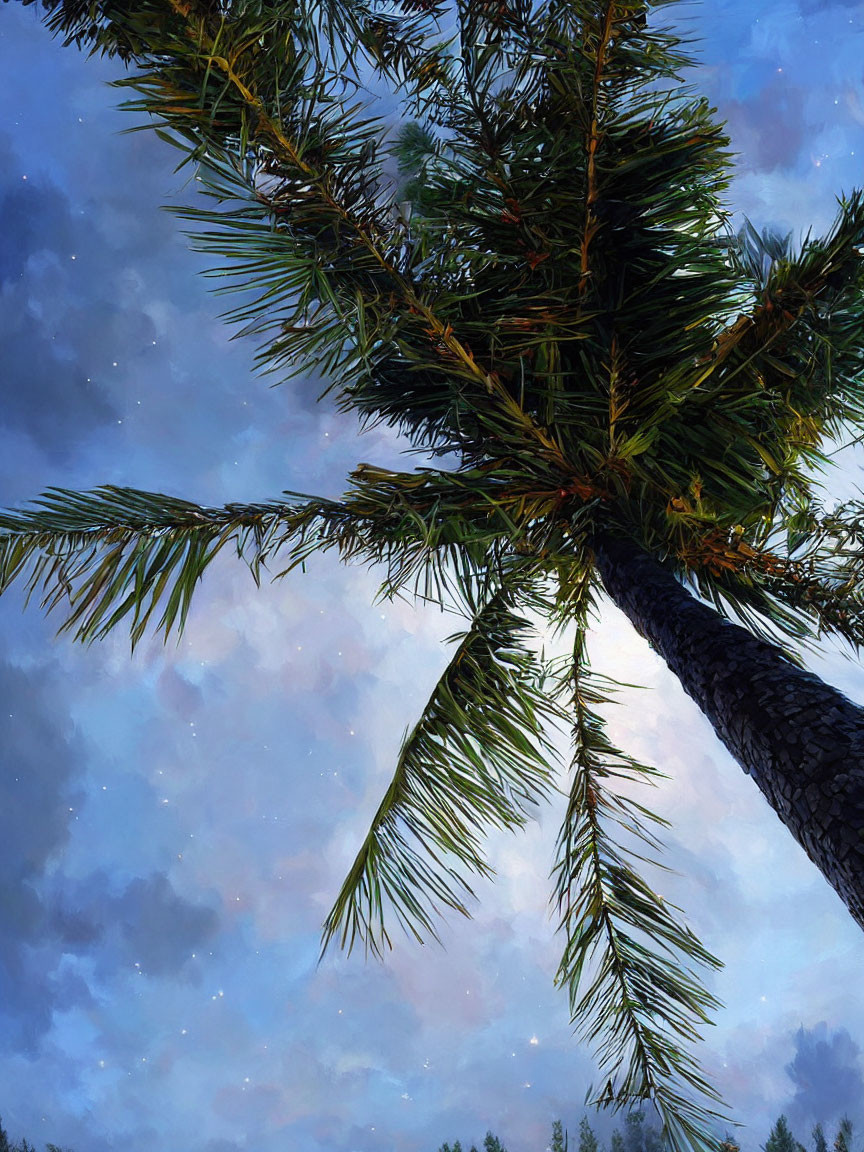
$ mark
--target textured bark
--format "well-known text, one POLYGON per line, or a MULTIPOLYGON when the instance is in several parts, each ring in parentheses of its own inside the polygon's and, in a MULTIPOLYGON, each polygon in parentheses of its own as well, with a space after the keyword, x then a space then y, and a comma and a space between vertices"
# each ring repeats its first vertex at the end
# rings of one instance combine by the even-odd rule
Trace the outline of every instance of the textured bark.
POLYGON ((864 710, 815 675, 794 666, 777 649, 730 622, 692 596, 669 571, 629 543, 605 537, 595 543, 596 564, 608 594, 665 661, 713 725, 716 733, 745 772, 749 773, 773 808, 840 896, 857 922, 864 928, 864 710))

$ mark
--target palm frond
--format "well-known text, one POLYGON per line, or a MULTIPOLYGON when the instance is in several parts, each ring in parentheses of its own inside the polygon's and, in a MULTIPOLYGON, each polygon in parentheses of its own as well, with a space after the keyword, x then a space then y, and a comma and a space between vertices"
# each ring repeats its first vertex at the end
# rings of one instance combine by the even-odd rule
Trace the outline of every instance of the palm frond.
POLYGON ((243 42, 227 62, 228 47, 204 32, 198 57, 160 58, 149 70, 118 82, 141 93, 122 107, 148 114, 156 131, 199 167, 200 190, 220 207, 174 206, 170 210, 199 226, 192 236, 196 248, 232 260, 209 271, 226 279, 219 292, 257 285, 255 297, 225 314, 227 319, 244 324, 237 335, 268 334, 257 360, 267 372, 292 374, 313 367, 337 378, 346 407, 364 407, 355 400, 376 391, 380 367, 396 361, 403 372, 430 377, 444 394, 448 408, 465 407, 490 438, 525 447, 566 470, 569 464, 560 443, 524 404, 482 346, 467 344, 461 313, 466 294, 461 280, 454 282, 450 244, 433 254, 414 238, 381 184, 383 121, 365 114, 365 105, 347 100, 339 74, 326 73, 308 52, 286 61, 282 85, 258 76, 258 56, 249 47, 249 29, 233 31, 243 42), (202 88, 201 98, 219 105, 219 117, 203 117, 192 96, 202 88))
POLYGON ((66 609, 61 631, 72 631, 74 639, 89 642, 103 637, 129 615, 133 645, 139 641, 158 609, 162 610, 156 626, 166 637, 175 626, 182 630, 194 592, 207 566, 231 542, 258 582, 268 562, 279 556, 284 566, 275 576, 282 576, 314 553, 336 548, 342 558, 389 565, 388 587, 398 588, 427 563, 443 563, 436 555, 442 543, 422 530, 422 522, 408 509, 381 508, 368 501, 362 503, 354 489, 355 504, 286 492, 283 499, 256 504, 231 503, 220 508, 206 507, 174 497, 127 488, 104 486, 83 494, 52 487, 28 510, 0 512, 0 593, 17 580, 25 584, 28 599, 38 588, 45 610, 66 609))
POLYGON ((301 538, 313 505, 322 513, 338 510, 338 505, 306 497, 304 503, 229 504, 222 508, 206 508, 175 497, 108 485, 82 494, 59 488, 49 489, 30 510, 0 512, 0 593, 17 580, 24 581, 28 598, 39 588, 47 612, 64 607, 67 613, 60 629, 87 643, 103 637, 129 614, 133 645, 139 641, 155 612, 161 607, 157 628, 167 635, 175 625, 182 630, 195 589, 209 563, 231 541, 258 579, 262 565, 293 535, 301 538))
POLYGON ((702 408, 713 407, 722 396, 740 406, 749 387, 737 378, 741 373, 754 372, 774 407, 773 438, 763 440, 763 448, 779 460, 793 460, 803 453, 810 463, 826 461, 815 449, 826 434, 838 435, 845 420, 860 421, 863 407, 860 303, 864 292, 864 192, 858 188, 847 198, 839 198, 839 213, 827 237, 812 240, 808 234, 797 253, 792 251, 791 234, 783 237, 768 229, 760 235, 748 219, 737 235, 726 237, 727 260, 741 288, 750 284, 750 311, 740 315, 732 326, 717 335, 712 352, 703 358, 708 366, 698 372, 699 389, 692 389, 687 402, 702 408))
POLYGON ((553 712, 537 683, 539 668, 523 641, 529 625, 514 609, 520 590, 515 576, 488 597, 465 632, 450 639, 460 641, 418 721, 402 742, 393 779, 374 817, 368 833, 324 925, 322 954, 332 939, 350 951, 359 939, 367 951, 380 956, 392 943, 385 920, 391 915, 415 939, 437 938, 435 919, 445 907, 469 916, 466 901, 474 895, 468 876, 493 874, 481 849, 486 829, 523 827, 528 809, 553 788, 548 760, 551 750, 541 735, 541 723, 553 712))
POLYGON ((700 1039, 699 1026, 710 1023, 708 1013, 719 1003, 701 984, 691 965, 721 966, 676 915, 679 910, 661 898, 635 868, 635 861, 658 862, 626 846, 613 833, 614 827, 652 853, 661 846, 650 825, 667 826, 667 822, 644 805, 616 790, 637 783, 652 783, 661 774, 614 747, 594 706, 608 700, 611 683, 589 672, 582 627, 559 685, 573 716, 570 798, 557 846, 554 899, 566 943, 555 981, 568 991, 573 1022, 583 1038, 594 1045, 606 1082, 591 1102, 614 1110, 651 1100, 662 1118, 665 1138, 673 1152, 718 1147, 711 1130, 722 1114, 690 1097, 694 1094, 716 1104, 720 1099, 683 1046, 700 1039))
POLYGON ((817 652, 819 638, 825 634, 839 636, 857 652, 864 646, 864 586, 859 575, 832 556, 813 554, 805 559, 766 555, 753 550, 753 555, 742 558, 741 570, 705 573, 697 570, 690 574, 699 592, 727 617, 737 616, 751 633, 780 649, 793 663, 802 664, 800 650, 817 652))
POLYGON ((852 504, 822 514, 810 500, 794 512, 790 510, 783 518, 783 529, 751 544, 742 527, 725 531, 705 517, 682 513, 676 516, 680 532, 674 560, 680 565, 679 573, 725 616, 736 617, 753 634, 780 649, 791 661, 801 664, 800 650, 814 651, 819 637, 826 633, 838 635, 857 651, 864 645, 864 583, 861 578, 861 521, 852 504))
POLYGON ((525 555, 540 554, 549 532, 537 510, 551 495, 507 489, 507 478, 476 470, 451 473, 427 469, 405 474, 362 464, 351 474, 352 484, 341 501, 285 491, 281 500, 208 507, 162 494, 106 485, 83 494, 53 487, 25 511, 0 511, 0 594, 15 581, 25 584, 28 599, 39 588, 43 609, 67 611, 60 629, 87 643, 103 637, 130 614, 133 645, 139 641, 160 606, 163 611, 155 627, 167 637, 174 626, 182 631, 194 591, 210 562, 230 542, 258 583, 269 562, 279 561, 272 578, 281 578, 316 554, 335 549, 343 561, 382 565, 386 571, 380 594, 387 597, 405 593, 444 605, 449 600, 472 612, 492 585, 526 563, 525 555))

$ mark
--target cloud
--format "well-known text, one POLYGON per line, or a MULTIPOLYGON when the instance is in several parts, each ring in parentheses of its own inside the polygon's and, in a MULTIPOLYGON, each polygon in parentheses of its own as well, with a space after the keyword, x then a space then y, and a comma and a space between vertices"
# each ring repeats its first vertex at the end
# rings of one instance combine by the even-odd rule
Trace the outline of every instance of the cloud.
POLYGON ((106 360, 105 350, 95 361, 88 343, 94 334, 86 322, 99 311, 98 330, 120 327, 125 340, 141 334, 141 316, 123 315, 100 288, 95 276, 78 276, 78 260, 100 255, 99 233, 88 220, 74 219, 69 199, 47 180, 26 176, 6 139, 0 138, 0 170, 6 175, 0 187, 0 211, 4 240, 0 253, 0 338, 4 351, 4 368, 0 381, 0 429, 24 430, 47 453, 63 456, 72 450, 82 433, 117 416, 103 386, 96 382, 99 359, 106 360))
POLYGON ((26 884, 43 871, 47 861, 65 845, 73 810, 80 796, 78 781, 84 767, 84 748, 69 719, 57 665, 49 664, 25 670, 0 660, 0 743, 5 779, 8 783, 0 813, 0 881, 13 887, 26 884))
POLYGON ((797 160, 805 140, 810 138, 804 113, 807 89, 789 82, 785 75, 772 73, 757 93, 746 100, 724 98, 719 116, 726 121, 726 129, 731 139, 733 148, 742 154, 737 163, 752 173, 765 172, 793 166, 797 160))
POLYGON ((860 0, 797 0, 801 11, 804 15, 810 15, 814 13, 822 13, 828 10, 832 10, 854 8, 858 8, 860 4, 860 0))
POLYGON ((193 950, 218 932, 218 914, 205 903, 189 900, 176 892, 165 872, 156 871, 119 883, 102 870, 93 871, 83 879, 69 879, 57 865, 84 801, 88 750, 71 721, 61 668, 53 663, 26 669, 0 661, 0 743, 5 788, 0 813, 0 1019, 4 1050, 34 1055, 57 1014, 93 1004, 89 975, 75 960, 83 957, 95 963, 96 978, 105 979, 138 966, 143 975, 162 976, 179 972, 193 950))
MULTIPOLYGON (((367 610, 378 578, 337 568, 332 555, 260 594, 226 552, 199 592, 183 645, 128 658, 127 638, 61 656, 83 736, 71 724, 61 668, 12 669, 0 688, 21 713, 15 754, 27 773, 25 803, 0 815, 17 871, 0 863, 3 973, 13 1012, 0 1029, 12 1052, 39 1052, 39 1065, 0 1053, 1 1108, 18 1117, 15 1135, 48 1136, 81 1152, 167 1147, 194 1152, 428 1150, 450 1137, 478 1141, 491 1126, 514 1152, 543 1148, 556 1114, 574 1131, 594 1068, 569 1028, 566 995, 551 984, 562 945, 546 910, 556 811, 539 830, 490 844, 500 882, 482 886, 474 924, 451 917, 443 929, 448 951, 415 947, 400 937, 385 969, 332 954, 316 969, 318 929, 390 778, 403 729, 414 722, 445 659, 438 643, 455 622, 398 603, 367 610)), ((5 29, 10 69, 7 102, 24 107, 18 155, 51 155, 53 176, 30 171, 25 194, 13 153, 0 181, 15 232, 3 264, 20 348, 0 387, 7 390, 6 438, 26 441, 50 483, 130 482, 208 501, 269 495, 283 487, 336 493, 356 456, 395 464, 396 439, 379 430, 357 444, 328 404, 309 415, 310 382, 273 392, 250 375, 250 345, 229 344, 215 304, 203 294, 177 226, 156 204, 181 198, 166 150, 147 133, 119 139, 93 77, 100 62, 34 46, 20 75, 18 43, 5 29), (90 134, 77 112, 102 118, 90 134)), ((812 1007, 823 984, 838 998, 857 978, 832 894, 809 896, 806 859, 666 672, 626 623, 605 620, 597 667, 653 685, 609 714, 627 749, 670 771, 656 805, 676 822, 667 861, 688 872, 660 889, 688 909, 708 945, 726 957, 730 1008, 709 1044, 738 1053, 726 1080, 737 1116, 779 1110, 791 1087, 784 1073, 798 1016, 779 1018, 782 1003, 812 1007), (801 967, 812 936, 826 949, 824 967, 801 967)), ((741 187, 767 214, 809 219, 814 190, 772 167, 800 154, 800 137, 773 139, 778 101, 784 132, 794 131, 800 93, 766 78, 751 58, 757 104, 734 106, 761 172, 741 187)), ((721 2, 724 44, 748 32, 739 7, 721 2)), ((0 470, 23 498, 34 489, 0 444, 0 470)), ((746 1145, 754 1149, 768 1130, 760 1125, 746 1145)))
POLYGON ((84 749, 70 722, 56 666, 47 665, 26 670, 0 661, 0 743, 4 783, 4 802, 0 807, 0 969, 2 1035, 12 1047, 31 1052, 40 1036, 48 1027, 56 1005, 87 999, 86 990, 70 975, 63 975, 47 944, 50 932, 44 907, 36 886, 49 863, 66 845, 75 808, 80 799, 80 780, 84 767, 84 749))
POLYGON ((142 970, 156 975, 177 971, 193 950, 216 933, 219 921, 216 912, 207 906, 189 901, 177 895, 165 873, 155 873, 149 877, 133 879, 120 897, 109 906, 109 914, 116 922, 127 955, 139 957, 142 970))
POLYGON ((178 973, 193 952, 217 933, 220 921, 216 911, 207 905, 188 900, 177 893, 167 874, 157 871, 146 877, 135 877, 117 894, 113 890, 116 885, 104 871, 99 870, 77 883, 64 882, 53 896, 51 927, 66 950, 78 954, 92 952, 98 944, 98 972, 102 977, 121 968, 128 971, 133 967, 146 976, 161 976, 178 973))
POLYGON ((801 1124, 826 1123, 837 1121, 845 1114, 855 1115, 860 1109, 864 1093, 864 1079, 859 1058, 861 1050, 844 1027, 830 1033, 824 1021, 811 1028, 800 1027, 795 1037, 795 1056, 785 1069, 796 1089, 788 1108, 789 1122, 801 1124))

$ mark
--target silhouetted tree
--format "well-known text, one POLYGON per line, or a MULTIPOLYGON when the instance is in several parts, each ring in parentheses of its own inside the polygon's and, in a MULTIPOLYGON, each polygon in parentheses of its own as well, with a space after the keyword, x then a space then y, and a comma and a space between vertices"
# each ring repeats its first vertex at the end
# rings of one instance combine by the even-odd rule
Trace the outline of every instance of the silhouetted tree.
POLYGON ((801 1146, 791 1132, 785 1115, 781 1115, 771 1130, 764 1146, 764 1152, 799 1152, 801 1146))
POLYGON ((598 1152, 598 1141, 586 1115, 583 1115, 579 1128, 579 1135, 578 1152, 598 1152))
POLYGON ((645 1117, 642 1109, 628 1113, 625 1119, 624 1138, 625 1152, 662 1152, 662 1140, 660 1131, 653 1125, 645 1123, 645 1117))
POLYGON ((834 1142, 834 1152, 851 1152, 853 1124, 846 1115, 841 1120, 834 1142))
MULTIPOLYGON (((483 1152, 507 1152, 506 1148, 502 1145, 499 1139, 491 1131, 487 1131, 483 1144, 483 1152)), ((462 1152, 462 1147, 461 1142, 457 1140, 453 1146, 446 1142, 440 1147, 439 1152, 462 1152)), ((472 1145, 469 1152, 478 1152, 476 1146, 472 1145)))
POLYGON ((568 1144, 567 1138, 560 1120, 555 1120, 553 1123, 551 1141, 546 1152, 567 1152, 568 1144))
POLYGON ((484 1152, 508 1152, 501 1144, 498 1138, 493 1135, 491 1131, 487 1131, 483 1146, 484 1152))

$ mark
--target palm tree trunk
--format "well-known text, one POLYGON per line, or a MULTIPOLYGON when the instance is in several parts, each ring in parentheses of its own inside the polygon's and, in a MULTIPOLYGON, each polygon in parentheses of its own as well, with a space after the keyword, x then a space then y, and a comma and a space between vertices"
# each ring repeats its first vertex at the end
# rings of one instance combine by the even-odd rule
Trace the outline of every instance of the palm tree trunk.
POLYGON ((776 648, 730 622, 692 596, 670 572, 634 545, 604 536, 595 541, 595 562, 609 596, 664 660, 712 724, 720 739, 745 771, 750 774, 770 804, 840 896, 857 922, 864 928, 864 710, 813 674, 791 664, 776 648))

